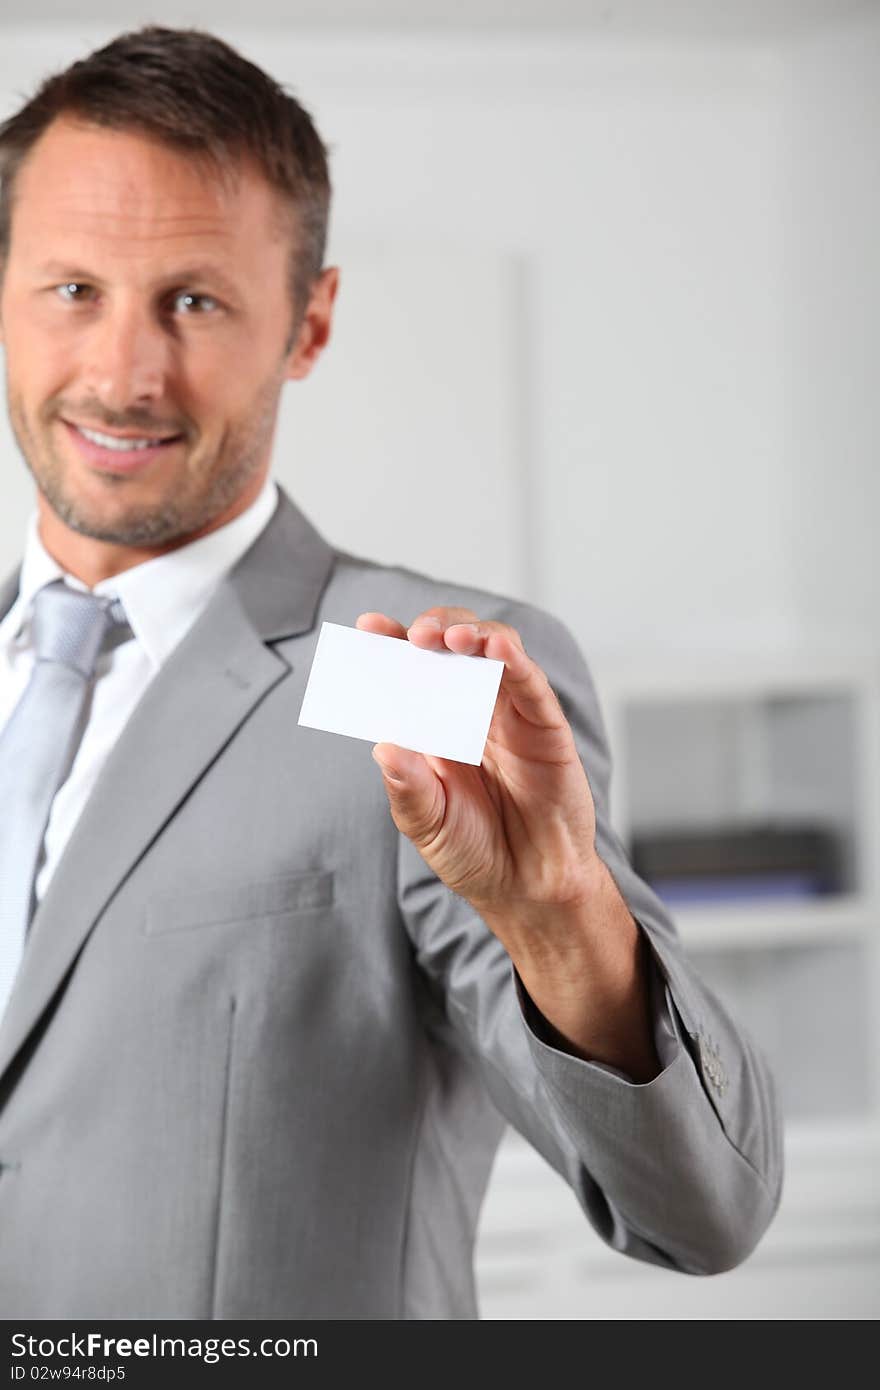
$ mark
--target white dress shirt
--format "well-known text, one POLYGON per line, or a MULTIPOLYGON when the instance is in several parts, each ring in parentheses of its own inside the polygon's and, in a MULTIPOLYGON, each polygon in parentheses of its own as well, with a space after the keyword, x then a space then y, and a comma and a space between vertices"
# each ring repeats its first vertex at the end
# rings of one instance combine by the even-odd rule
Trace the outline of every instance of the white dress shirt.
MULTIPOLYGON (((57 792, 52 805, 35 886, 37 899, 41 899, 106 759, 145 689, 210 601, 219 583, 268 524, 278 502, 278 490, 270 477, 250 507, 224 526, 175 550, 146 561, 96 585, 93 593, 121 599, 134 637, 103 654, 99 659, 87 723, 68 777, 57 792)), ((87 586, 66 572, 48 553, 39 538, 36 511, 29 520, 17 599, 0 624, 0 730, 7 722, 26 686, 35 662, 30 627, 33 599, 41 588, 60 577, 73 588, 86 591, 87 586)))

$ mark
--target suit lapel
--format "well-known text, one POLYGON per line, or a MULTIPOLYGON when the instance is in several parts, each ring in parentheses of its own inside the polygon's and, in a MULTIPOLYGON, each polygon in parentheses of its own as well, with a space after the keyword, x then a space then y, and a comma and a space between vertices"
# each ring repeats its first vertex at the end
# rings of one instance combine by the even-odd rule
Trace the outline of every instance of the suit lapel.
POLYGON ((310 629, 333 562, 333 552, 282 492, 277 510, 266 529, 218 589, 202 615, 147 688, 103 768, 34 917, 20 970, 0 1028, 0 1077, 4 1073, 64 979, 101 912, 194 785, 266 693, 289 674, 290 667, 267 643, 310 629))

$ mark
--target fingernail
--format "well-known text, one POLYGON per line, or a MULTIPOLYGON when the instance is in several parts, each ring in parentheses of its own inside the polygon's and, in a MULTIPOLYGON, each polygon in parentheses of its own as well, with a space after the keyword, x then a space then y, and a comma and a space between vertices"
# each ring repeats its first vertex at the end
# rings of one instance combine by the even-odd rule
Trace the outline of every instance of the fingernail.
POLYGON ((390 780, 396 782, 401 782, 404 780, 399 774, 396 768, 385 762, 373 751, 372 756, 384 775, 390 780))

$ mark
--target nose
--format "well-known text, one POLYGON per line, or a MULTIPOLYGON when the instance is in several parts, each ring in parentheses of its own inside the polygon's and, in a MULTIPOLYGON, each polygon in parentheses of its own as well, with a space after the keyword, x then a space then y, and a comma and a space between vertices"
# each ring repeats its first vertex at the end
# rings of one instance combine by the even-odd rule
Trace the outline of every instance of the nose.
POLYGON ((133 300, 107 305, 98 320, 92 324, 83 375, 85 388, 110 411, 122 412, 136 405, 142 406, 158 400, 164 395, 171 347, 166 330, 149 307, 133 300))

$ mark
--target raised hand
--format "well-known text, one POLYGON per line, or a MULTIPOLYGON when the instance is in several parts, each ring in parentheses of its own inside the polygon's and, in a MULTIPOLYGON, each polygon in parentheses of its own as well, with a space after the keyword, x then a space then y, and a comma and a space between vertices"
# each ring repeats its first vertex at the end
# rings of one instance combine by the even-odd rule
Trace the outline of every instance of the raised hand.
POLYGON ((408 640, 421 648, 503 660, 505 667, 480 767, 412 752, 391 744, 376 744, 373 753, 383 772, 392 815, 399 829, 411 839, 437 876, 482 912, 518 907, 573 904, 590 892, 595 875, 595 821, 591 794, 569 725, 542 669, 527 655, 518 631, 502 622, 480 621, 470 609, 436 607, 418 616, 407 630, 400 622, 380 613, 363 613, 356 622, 360 629, 408 640))
POLYGON ((595 847, 595 814, 592 796, 570 727, 543 670, 527 655, 518 631, 499 621, 481 621, 469 608, 435 607, 419 615, 408 628, 394 618, 373 611, 360 614, 357 628, 410 641, 421 648, 502 660, 505 666, 481 765, 476 767, 379 742, 372 752, 382 771, 392 817, 440 880, 471 904, 502 943, 542 1021, 545 1040, 584 1058, 617 1066, 636 1081, 649 1081, 659 1070, 650 1025, 645 942, 595 847))

